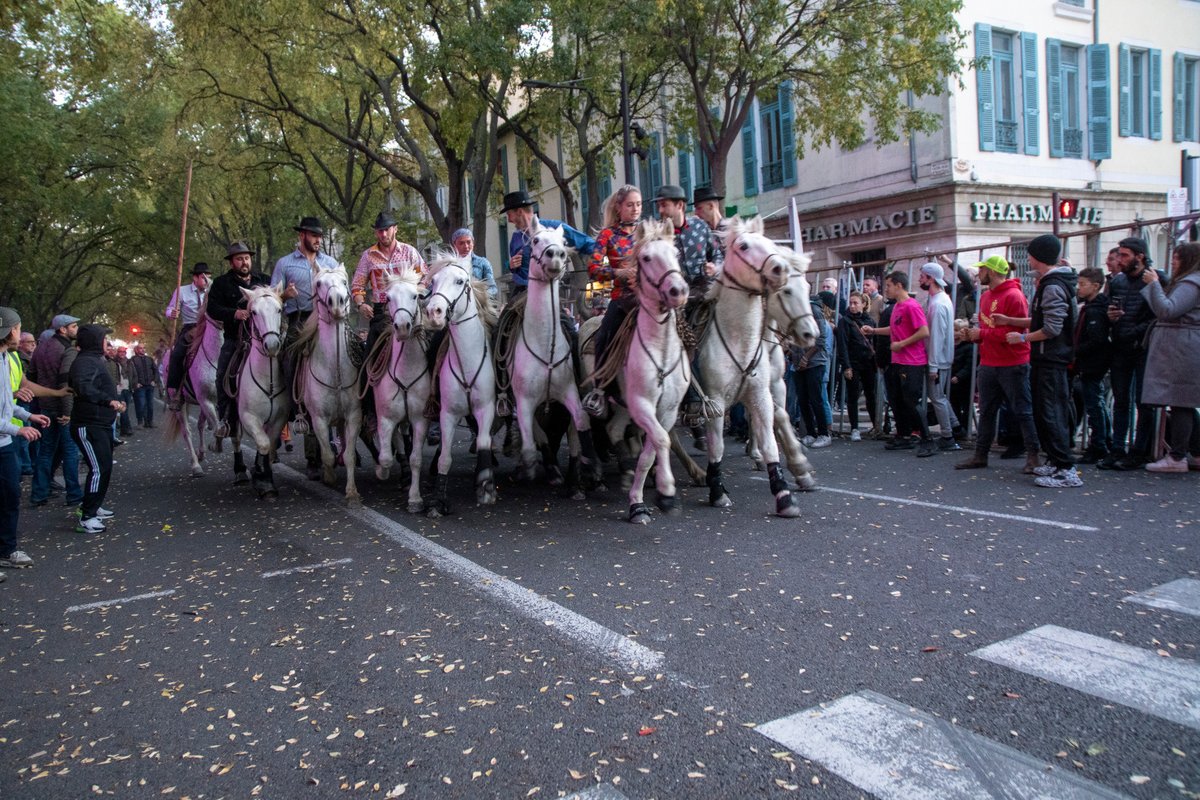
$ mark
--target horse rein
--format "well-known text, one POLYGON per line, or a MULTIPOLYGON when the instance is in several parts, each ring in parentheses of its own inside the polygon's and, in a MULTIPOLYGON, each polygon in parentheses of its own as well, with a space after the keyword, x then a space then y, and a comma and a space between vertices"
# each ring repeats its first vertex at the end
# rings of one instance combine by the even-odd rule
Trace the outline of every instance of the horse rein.
POLYGON ((748 266, 759 276, 762 286, 758 290, 745 286, 736 279, 729 275, 728 271, 723 269, 717 279, 724 286, 753 295, 764 295, 768 294, 767 281, 763 274, 767 264, 774 255, 773 253, 767 255, 760 264, 756 265, 741 254, 740 249, 733 245, 746 234, 740 234, 738 238, 734 240, 726 250, 726 260, 732 255, 736 256, 739 261, 748 266))

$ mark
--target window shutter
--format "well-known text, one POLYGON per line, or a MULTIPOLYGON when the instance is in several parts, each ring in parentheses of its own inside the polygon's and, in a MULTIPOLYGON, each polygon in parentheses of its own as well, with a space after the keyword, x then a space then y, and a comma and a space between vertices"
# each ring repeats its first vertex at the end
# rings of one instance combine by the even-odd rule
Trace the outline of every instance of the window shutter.
POLYGON ((599 196, 606 199, 612 194, 612 179, 611 175, 605 175, 601 182, 599 196))
POLYGON ((587 176, 586 169, 581 173, 579 186, 581 215, 580 222, 580 228, 585 231, 589 229, 589 205, 587 176))
POLYGON ((1180 142, 1185 140, 1186 132, 1186 102, 1184 94, 1186 62, 1182 54, 1176 53, 1173 58, 1173 141, 1180 142))
POLYGON ((782 164, 783 186, 788 187, 797 185, 797 177, 795 145, 793 92, 793 82, 789 80, 780 84, 779 95, 782 153, 782 164))
POLYGON ((1061 158, 1064 154, 1064 109, 1063 86, 1061 66, 1061 41, 1054 39, 1047 39, 1046 44, 1048 119, 1048 141, 1049 155, 1054 158, 1061 158))
POLYGON ((1118 46, 1118 79, 1119 83, 1118 124, 1118 131, 1120 136, 1125 137, 1130 136, 1132 125, 1131 116, 1132 112, 1131 93, 1131 56, 1129 47, 1123 44, 1118 46))
POLYGON ((688 199, 689 205, 692 192, 692 171, 690 147, 690 142, 687 135, 680 133, 677 138, 678 155, 677 159, 679 179, 679 183, 688 199))
POLYGON ((756 103, 752 103, 741 133, 742 138, 744 193, 746 197, 754 196, 758 193, 756 145, 756 116, 757 112, 756 103))
POLYGON ((1020 36, 1021 45, 1022 81, 1022 89, 1024 112, 1024 152, 1028 155, 1037 155, 1039 151, 1040 132, 1039 119, 1040 112, 1038 70, 1037 34, 1022 32, 1020 36))
POLYGON ((1158 49, 1150 49, 1149 54, 1149 134, 1151 140, 1162 140, 1162 135, 1162 52, 1158 49))
POLYGON ((981 151, 995 151, 996 147, 993 67, 992 58, 992 27, 978 22, 975 26, 976 58, 980 62, 976 69, 977 81, 979 137, 981 151))
POLYGON ((1107 44, 1097 44, 1086 47, 1088 78, 1088 115, 1089 155, 1092 160, 1111 159, 1111 114, 1109 52, 1107 44))

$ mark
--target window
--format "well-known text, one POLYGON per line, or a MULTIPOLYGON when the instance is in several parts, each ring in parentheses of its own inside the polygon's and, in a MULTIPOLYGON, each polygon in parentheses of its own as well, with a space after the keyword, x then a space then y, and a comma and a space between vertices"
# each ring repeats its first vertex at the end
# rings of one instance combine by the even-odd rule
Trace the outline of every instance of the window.
POLYGON ((1161 50, 1136 48, 1121 44, 1118 51, 1119 65, 1119 132, 1121 136, 1147 138, 1156 140, 1162 138, 1161 123, 1161 50))
POLYGON ((976 24, 976 55, 981 63, 977 71, 978 113, 981 150, 1037 155, 1039 151, 1039 103, 1037 34, 994 31, 991 25, 976 24))
POLYGON ((1016 89, 1013 62, 1013 35, 1005 33, 994 33, 993 38, 993 62, 994 90, 996 101, 996 149, 1003 152, 1018 153, 1016 102, 1016 89))
POLYGON ((1174 104, 1173 121, 1175 141, 1200 141, 1200 64, 1200 58, 1176 53, 1174 64, 1174 104))
POLYGON ((761 136, 762 164, 762 187, 764 191, 780 188, 783 184, 783 164, 782 137, 778 90, 765 90, 759 94, 759 109, 761 136))
POLYGON ((1081 76, 1082 48, 1052 39, 1047 39, 1047 88, 1050 156, 1055 157, 1084 158, 1084 144, 1083 83, 1081 76))

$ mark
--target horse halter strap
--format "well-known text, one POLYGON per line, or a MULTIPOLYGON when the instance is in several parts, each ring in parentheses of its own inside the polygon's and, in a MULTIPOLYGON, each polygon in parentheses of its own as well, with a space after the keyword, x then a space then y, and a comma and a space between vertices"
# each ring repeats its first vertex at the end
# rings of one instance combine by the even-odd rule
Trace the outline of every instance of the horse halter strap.
POLYGON ((449 296, 440 291, 434 292, 430 295, 430 299, 440 296, 447 302, 447 326, 457 325, 470 320, 478 316, 478 309, 473 308, 475 315, 458 320, 453 319, 455 310, 459 301, 463 299, 471 289, 470 276, 464 284, 463 288, 453 301, 450 300, 449 296))
POLYGON ((726 261, 732 255, 752 269, 759 276, 761 285, 758 290, 744 285, 735 278, 726 270, 721 271, 718 281, 724 286, 745 292, 752 295, 767 295, 767 282, 763 274, 767 262, 772 257, 769 253, 761 263, 756 265, 745 258, 735 246, 737 241, 745 234, 740 234, 738 238, 731 242, 726 251, 726 261))
MULTIPOLYGON (((658 295, 660 304, 662 306, 662 292, 661 287, 671 274, 678 274, 686 282, 686 277, 680 268, 676 268, 665 271, 656 281, 645 275, 639 264, 637 267, 637 279, 639 284, 644 280, 649 283, 658 295)), ((662 321, 665 321, 672 314, 674 310, 670 309, 662 321)))

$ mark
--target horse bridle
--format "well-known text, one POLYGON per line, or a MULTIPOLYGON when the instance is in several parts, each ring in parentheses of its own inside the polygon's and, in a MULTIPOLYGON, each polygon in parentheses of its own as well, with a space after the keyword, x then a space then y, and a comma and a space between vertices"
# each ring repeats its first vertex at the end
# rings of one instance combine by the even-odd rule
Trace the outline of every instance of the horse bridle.
POLYGON ((806 318, 815 319, 814 315, 811 309, 811 304, 805 303, 805 310, 803 313, 792 315, 781 302, 779 308, 788 321, 788 332, 789 334, 795 323, 806 318))
MULTIPOLYGON (((463 299, 472 288, 469 274, 462 289, 452 302, 447 294, 439 290, 430 294, 428 300, 441 296, 447 302, 447 326, 457 325, 467 321, 475 317, 465 317, 459 320, 454 320, 454 315, 456 307, 459 301, 463 299)), ((478 309, 473 307, 474 316, 478 316, 478 309)))
MULTIPOLYGON (((259 331, 258 318, 251 310, 250 315, 250 332, 251 346, 267 359, 278 359, 278 356, 271 356, 267 348, 267 337, 274 336, 278 339, 282 340, 282 330, 259 331)), ((256 375, 248 358, 247 360, 247 373, 256 387, 266 395, 272 406, 272 411, 267 415, 270 416, 273 411, 274 398, 286 391, 286 387, 282 387, 276 392, 274 385, 274 369, 269 370, 268 384, 265 388, 256 375)), ((281 313, 279 323, 280 330, 283 322, 282 306, 280 306, 281 313)))
POLYGON ((722 270, 717 281, 729 288, 736 289, 752 295, 766 295, 768 291, 768 283, 764 273, 767 264, 776 254, 768 253, 760 264, 755 264, 742 255, 736 246, 737 242, 747 234, 742 233, 732 240, 726 250, 726 260, 732 255, 748 266, 759 276, 762 286, 758 289, 745 286, 735 278, 726 270, 722 270))
MULTIPOLYGON (((686 285, 687 283, 686 276, 680 268, 666 270, 656 281, 645 275, 640 264, 637 264, 637 279, 639 286, 645 279, 655 291, 659 299, 660 309, 667 304, 663 301, 662 286, 668 278, 673 274, 678 274, 683 280, 686 285)), ((676 309, 666 309, 666 315, 660 323, 664 322, 676 309)))
MULTIPOLYGON (((479 309, 472 303, 472 315, 457 320, 453 319, 456 306, 472 289, 469 273, 462 289, 456 298, 452 301, 440 290, 431 294, 430 298, 441 296, 447 303, 447 327, 452 345, 457 352, 459 346, 455 340, 454 329, 463 323, 479 317, 479 309)), ((470 403, 470 391, 488 359, 488 345, 486 332, 483 339, 484 345, 480 363, 469 382, 465 378, 465 370, 461 377, 454 373, 453 362, 448 365, 455 378, 468 392, 468 403, 470 403)), ((461 267, 456 267, 464 272, 461 267)))

